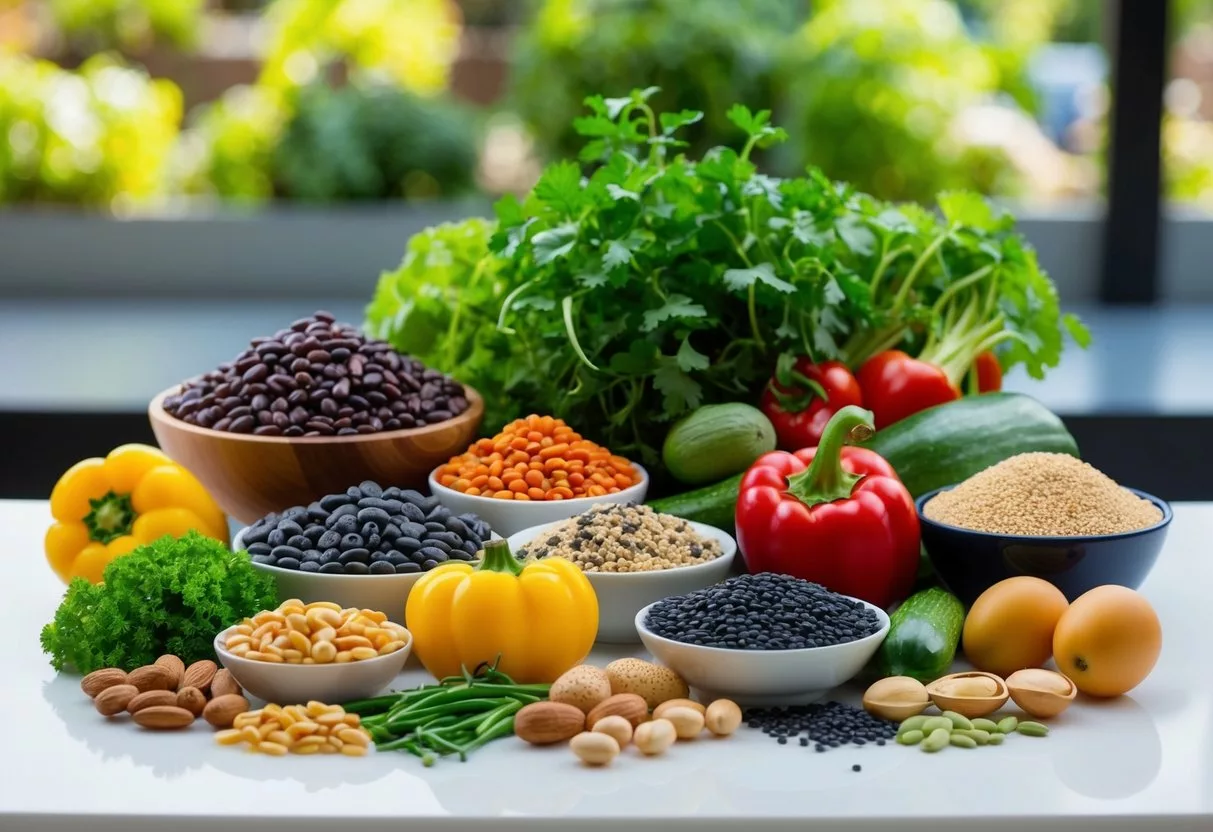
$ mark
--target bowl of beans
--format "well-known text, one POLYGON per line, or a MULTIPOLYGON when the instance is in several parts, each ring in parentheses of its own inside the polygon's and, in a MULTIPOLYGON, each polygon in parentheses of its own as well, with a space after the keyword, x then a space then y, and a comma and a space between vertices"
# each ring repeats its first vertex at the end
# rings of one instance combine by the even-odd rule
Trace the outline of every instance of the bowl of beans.
POLYGON ((420 488, 433 467, 466 446, 477 433, 484 405, 476 391, 392 348, 388 343, 364 337, 354 326, 337 323, 330 313, 318 312, 266 337, 258 338, 230 362, 154 397, 148 413, 156 440, 168 455, 194 473, 227 514, 246 524, 283 506, 308 503, 321 495, 366 479, 420 488))
POLYGON ((532 415, 509 424, 497 435, 475 441, 465 451, 433 470, 429 478, 430 492, 455 513, 471 512, 485 519, 496 533, 507 537, 525 529, 573 517, 594 505, 606 503, 642 503, 648 491, 648 473, 640 466, 584 438, 561 420, 546 416, 532 415))
POLYGON ((433 496, 367 481, 326 496, 308 505, 271 513, 238 532, 233 542, 233 551, 247 551, 253 567, 274 577, 279 598, 298 598, 306 602, 332 601, 343 607, 385 611, 390 619, 403 625, 405 604, 413 585, 426 572, 449 560, 477 561, 484 541, 496 536, 484 520, 472 514, 456 515, 433 496))
POLYGON ((874 655, 890 629, 889 616, 881 609, 860 599, 834 593, 813 582, 774 572, 735 576, 712 586, 660 600, 638 611, 634 624, 646 649, 701 694, 702 701, 721 696, 749 705, 791 705, 812 702, 855 677, 874 655))
POLYGON ((626 504, 599 504, 573 518, 527 529, 507 539, 513 552, 520 558, 564 557, 580 567, 595 590, 599 607, 597 642, 615 644, 639 643, 635 622, 637 611, 657 600, 715 584, 728 576, 737 548, 731 535, 714 527, 654 511, 651 507, 626 504))
POLYGON ((213 645, 220 662, 246 691, 258 698, 281 705, 303 704, 310 701, 343 702, 373 696, 386 688, 402 670, 411 652, 412 636, 405 628, 390 621, 382 611, 346 607, 329 601, 306 603, 299 599, 287 599, 277 609, 263 611, 218 633, 213 645))
POLYGON ((923 545, 940 580, 968 606, 991 585, 1010 577, 1025 575, 1041 578, 1057 586, 1071 601, 1094 587, 1112 583, 1136 589, 1145 581, 1163 547, 1173 512, 1168 504, 1156 496, 1121 486, 1087 463, 1066 454, 1028 453, 1011 457, 959 483, 921 496, 917 503, 923 545))

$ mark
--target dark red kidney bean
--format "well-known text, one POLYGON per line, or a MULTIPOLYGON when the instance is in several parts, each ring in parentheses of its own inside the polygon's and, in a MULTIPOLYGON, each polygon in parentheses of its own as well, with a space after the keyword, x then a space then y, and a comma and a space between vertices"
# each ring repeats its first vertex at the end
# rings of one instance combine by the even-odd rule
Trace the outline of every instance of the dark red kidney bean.
POLYGON ((253 433, 256 435, 271 436, 276 436, 281 435, 282 430, 275 425, 263 425, 254 429, 253 433))
POLYGON ((308 392, 304 390, 294 390, 287 398, 288 405, 289 404, 297 406, 306 402, 309 396, 308 392))
POLYGON ((313 318, 302 318, 295 321, 290 325, 290 329, 302 332, 311 322, 313 318))
POLYGON ((377 390, 372 390, 367 393, 365 397, 368 402, 372 405, 379 406, 384 404, 388 401, 387 396, 377 390))
POLYGON ((363 374, 365 366, 365 358, 359 354, 351 356, 347 364, 349 371, 351 375, 359 377, 363 374))
POLYGON ((295 425, 302 425, 308 420, 309 414, 307 410, 301 407, 295 407, 290 411, 289 416, 290 422, 295 425))
POLYGON ((293 425, 283 431, 283 436, 294 437, 302 436, 305 432, 303 426, 293 425))
POLYGON ((273 412, 285 412, 289 410, 289 405, 286 399, 279 397, 272 402, 269 409, 273 412))
POLYGON ((252 431, 254 427, 254 418, 250 415, 245 415, 233 419, 229 428, 231 432, 240 433, 248 433, 252 431))
POLYGON ((257 421, 259 425, 270 425, 274 423, 274 414, 268 410, 262 410, 257 413, 257 421))
POLYGON ((255 355, 242 358, 236 362, 233 368, 238 375, 241 375, 248 370, 260 363, 260 359, 255 355))
POLYGON ((335 430, 330 422, 326 421, 321 421, 317 419, 311 419, 304 425, 309 431, 313 431, 323 435, 331 435, 335 433, 335 430))
POLYGON ((221 431, 225 431, 229 429, 232 420, 225 417, 215 422, 211 427, 215 430, 221 431))
POLYGON ((382 373, 378 372, 368 372, 363 375, 362 384, 369 386, 376 386, 382 383, 384 379, 382 373))
POLYGON ((347 417, 352 416, 355 411, 353 407, 348 405, 344 405, 339 407, 338 413, 338 417, 347 417))
POLYGON ((350 383, 348 378, 342 379, 335 384, 332 391, 332 395, 339 399, 347 398, 350 394, 350 383))
POLYGON ((356 435, 358 431, 350 427, 344 427, 337 431, 337 435, 356 435))
POLYGON ((333 427, 340 429, 351 427, 352 424, 351 417, 347 416, 340 417, 332 422, 333 427))
POLYGON ((246 405, 238 406, 227 413, 228 417, 234 420, 252 414, 252 408, 246 405))
POLYGON ((242 377, 245 382, 253 383, 262 381, 268 378, 269 374, 269 366, 259 361, 258 363, 246 370, 242 377))
POLYGON ((325 396, 320 402, 320 409, 322 414, 331 418, 336 417, 339 409, 336 401, 325 391, 325 396))
POLYGON ((306 354, 306 358, 315 365, 316 364, 326 364, 331 360, 331 356, 327 351, 317 348, 310 351, 306 354))
POLYGON ((283 430, 285 430, 290 424, 290 418, 286 413, 280 412, 275 412, 273 415, 273 424, 283 430))
POLYGON ((254 395, 250 402, 250 407, 255 411, 259 411, 266 410, 270 404, 270 398, 262 392, 258 394, 254 395))
POLYGON ((298 388, 303 389, 307 389, 311 387, 312 383, 312 378, 307 372, 299 372, 294 375, 294 380, 298 388))

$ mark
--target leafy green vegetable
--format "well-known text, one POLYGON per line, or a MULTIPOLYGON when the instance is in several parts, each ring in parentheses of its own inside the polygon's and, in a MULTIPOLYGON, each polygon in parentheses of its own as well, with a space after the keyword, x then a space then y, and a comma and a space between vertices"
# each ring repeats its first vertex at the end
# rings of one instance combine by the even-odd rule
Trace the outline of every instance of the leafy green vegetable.
POLYGON ((916 353, 929 346, 952 364, 971 363, 979 348, 997 347, 1005 368, 1021 363, 1037 378, 1061 359, 1063 327, 1085 339, 1081 324, 1061 317, 1054 288, 1025 242, 1013 230, 1013 221, 971 194, 944 194, 939 213, 877 200, 831 181, 815 168, 799 179, 779 179, 758 172, 752 154, 785 138, 766 113, 735 106, 727 115, 740 131, 739 149, 715 148, 698 160, 681 155, 677 124, 694 123, 694 113, 660 118, 647 101, 656 91, 643 89, 625 100, 590 98, 590 115, 577 123, 601 161, 583 170, 569 161, 550 165, 524 202, 508 196, 498 203, 496 232, 480 219, 432 230, 412 240, 401 269, 383 276, 367 317, 370 331, 480 390, 490 404, 487 430, 528 411, 561 416, 585 435, 655 467, 669 421, 701 404, 756 400, 783 352, 859 364, 880 349, 898 346, 916 353))
POLYGON ((178 539, 166 536, 111 562, 104 571, 102 585, 76 578, 70 585, 52 622, 42 629, 41 644, 56 671, 70 667, 83 674, 105 667, 117 667, 128 670, 151 663, 163 653, 178 655, 186 664, 214 656, 212 642, 216 633, 238 621, 277 604, 273 579, 253 568, 245 552, 233 553, 220 541, 191 532, 178 539))
POLYGON ((149 79, 148 74, 106 54, 87 59, 76 72, 60 69, 51 62, 0 52, 0 204, 21 202, 70 203, 109 208, 116 200, 131 202, 157 194, 163 185, 162 173, 177 135, 182 112, 182 93, 171 81, 149 79))

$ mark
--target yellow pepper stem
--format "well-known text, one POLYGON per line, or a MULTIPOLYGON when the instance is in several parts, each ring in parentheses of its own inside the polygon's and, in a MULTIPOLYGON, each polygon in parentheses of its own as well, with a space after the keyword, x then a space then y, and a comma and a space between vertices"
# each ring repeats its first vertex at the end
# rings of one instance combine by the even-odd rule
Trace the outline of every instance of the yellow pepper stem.
POLYGON ((135 514, 129 494, 118 494, 111 490, 102 497, 88 500, 91 511, 83 518, 91 540, 104 544, 130 533, 135 519, 135 514))
POLYGON ((507 541, 502 539, 487 541, 484 546, 484 556, 480 563, 475 567, 475 571, 501 572, 516 575, 520 575, 525 565, 517 559, 511 551, 507 541))

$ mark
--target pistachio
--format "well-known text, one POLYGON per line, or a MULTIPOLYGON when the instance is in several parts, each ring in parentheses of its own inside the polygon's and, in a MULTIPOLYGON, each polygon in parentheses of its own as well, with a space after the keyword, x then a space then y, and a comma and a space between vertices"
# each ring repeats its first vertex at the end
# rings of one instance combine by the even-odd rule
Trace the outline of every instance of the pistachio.
POLYGON ((863 708, 875 716, 890 720, 902 720, 921 713, 931 702, 924 685, 917 680, 906 676, 893 676, 879 680, 869 687, 863 697, 863 708))
POLYGON ((1010 696, 1016 704, 1031 716, 1042 719, 1054 717, 1066 710, 1076 697, 1077 688, 1069 678, 1057 672, 1039 668, 1030 668, 1017 671, 1007 678, 1006 683, 1010 696))
POLYGON ((944 728, 938 728, 923 740, 920 746, 921 750, 928 753, 933 753, 940 750, 949 744, 950 736, 950 732, 944 728))
POLYGON ((942 717, 946 718, 951 722, 954 729, 959 729, 968 730, 974 728, 971 722, 967 717, 953 711, 947 710, 942 713, 942 717))
POLYGON ((1003 734, 1008 734, 1014 732, 1017 728, 1019 719, 1012 715, 999 720, 997 724, 997 730, 1003 734))
POLYGON ((931 717, 923 715, 917 715, 909 718, 901 722, 899 726, 899 732, 906 732, 914 730, 923 730, 926 723, 931 717))
POLYGON ((896 742, 900 744, 909 746, 916 745, 924 739, 924 735, 922 731, 916 729, 900 733, 896 737, 896 742))
POLYGON ((996 722, 992 720, 984 718, 976 718, 971 721, 974 729, 985 731, 989 734, 992 734, 998 731, 998 727, 996 722))
POLYGON ((965 672, 946 676, 936 680, 927 686, 927 691, 933 702, 942 711, 950 711, 969 719, 983 717, 996 711, 1007 701, 1009 694, 1005 682, 995 675, 981 672, 965 672))
POLYGON ((944 716, 929 717, 920 728, 928 735, 934 731, 941 729, 949 731, 953 730, 954 726, 951 720, 944 716))
POLYGON ((1038 737, 1046 737, 1049 732, 1048 727, 1040 723, 1031 721, 1023 721, 1018 724, 1017 731, 1025 736, 1038 737))
POLYGON ((955 732, 950 735, 949 740, 950 744, 957 747, 970 748, 975 748, 978 744, 973 738, 965 735, 963 733, 955 732))

